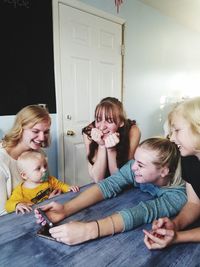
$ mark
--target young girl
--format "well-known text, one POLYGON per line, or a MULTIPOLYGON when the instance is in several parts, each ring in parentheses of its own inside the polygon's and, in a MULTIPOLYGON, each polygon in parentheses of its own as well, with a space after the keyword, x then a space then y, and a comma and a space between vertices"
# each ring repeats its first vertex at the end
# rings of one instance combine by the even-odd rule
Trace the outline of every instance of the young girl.
POLYGON ((78 186, 70 186, 60 181, 53 176, 49 176, 48 172, 48 168, 47 159, 43 152, 37 151, 27 151, 20 155, 17 161, 18 168, 20 172, 23 182, 18 185, 13 191, 11 197, 7 200, 6 205, 6 211, 11 212, 15 210, 17 214, 20 212, 24 214, 26 211, 29 212, 32 210, 31 206, 59 194, 71 191, 76 192, 80 191, 78 186))
POLYGON ((197 97, 183 102, 173 109, 168 118, 171 131, 171 135, 170 137, 171 141, 175 143, 179 149, 182 157, 181 161, 182 169, 182 176, 186 183, 186 188, 188 200, 186 204, 178 215, 172 221, 168 218, 161 218, 153 223, 153 232, 144 231, 145 235, 144 242, 149 249, 157 249, 165 247, 172 244, 184 242, 200 242, 200 227, 190 230, 180 231, 192 223, 200 217, 200 97, 197 97))
MULTIPOLYGON (((66 217, 100 201, 114 197, 126 188, 130 186, 140 188, 141 191, 148 192, 155 199, 142 202, 132 208, 125 209, 106 218, 90 222, 72 222, 51 228, 50 231, 51 235, 59 241, 68 244, 77 244, 92 239, 121 232, 130 230, 144 223, 149 223, 160 216, 172 216, 176 215, 185 203, 186 199, 185 188, 181 179, 180 172, 178 166, 180 156, 176 145, 164 138, 150 138, 140 144, 136 150, 135 155, 135 160, 131 160, 126 164, 116 173, 105 179, 97 184, 92 186, 71 201, 67 202, 63 205, 53 202, 46 205, 42 209, 47 212, 47 216, 54 222, 58 222, 66 217)), ((43 219, 36 210, 36 216, 38 219, 38 223, 44 223, 43 219)))
POLYGON ((6 213, 5 209, 5 205, 6 201, 11 195, 12 191, 22 180, 22 179, 17 167, 16 161, 22 152, 30 150, 36 150, 49 145, 50 141, 50 133, 51 119, 49 114, 47 110, 43 108, 38 105, 31 105, 22 109, 16 116, 12 129, 6 134, 4 138, 0 144, 0 216, 6 213))
POLYGON ((89 173, 94 182, 97 182, 114 173, 125 164, 128 160, 132 159, 136 148, 138 146, 140 138, 140 132, 137 126, 135 121, 132 121, 126 118, 125 112, 122 104, 118 99, 111 97, 106 98, 102 99, 95 109, 95 121, 88 126, 83 129, 83 134, 88 160, 88 165, 89 173))

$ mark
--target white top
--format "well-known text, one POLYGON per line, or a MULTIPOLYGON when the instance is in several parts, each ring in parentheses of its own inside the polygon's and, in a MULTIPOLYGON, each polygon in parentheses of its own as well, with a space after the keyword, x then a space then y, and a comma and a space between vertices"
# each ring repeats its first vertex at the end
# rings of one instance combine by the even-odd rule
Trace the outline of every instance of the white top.
POLYGON ((13 188, 15 188, 22 180, 22 179, 18 170, 17 165, 17 161, 11 157, 10 156, 4 148, 2 148, 2 144, 0 142, 0 216, 7 213, 5 210, 5 204, 7 200, 11 195, 13 188))

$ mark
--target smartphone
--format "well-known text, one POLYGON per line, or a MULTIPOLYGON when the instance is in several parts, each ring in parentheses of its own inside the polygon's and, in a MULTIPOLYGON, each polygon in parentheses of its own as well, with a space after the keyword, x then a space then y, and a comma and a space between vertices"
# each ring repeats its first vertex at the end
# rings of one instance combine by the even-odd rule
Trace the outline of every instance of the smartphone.
POLYGON ((49 232, 49 229, 54 226, 55 226, 49 219, 44 211, 39 208, 37 209, 44 219, 45 219, 46 223, 45 225, 40 228, 37 232, 37 235, 41 237, 56 241, 57 240, 53 238, 49 232))
POLYGON ((37 232, 37 235, 41 237, 46 238, 51 240, 56 241, 56 239, 52 237, 50 233, 49 232, 50 227, 46 224, 46 225, 41 227, 37 232))
POLYGON ((47 225, 49 226, 49 228, 54 226, 53 222, 51 222, 44 211, 40 208, 37 209, 42 216, 45 220, 47 225))

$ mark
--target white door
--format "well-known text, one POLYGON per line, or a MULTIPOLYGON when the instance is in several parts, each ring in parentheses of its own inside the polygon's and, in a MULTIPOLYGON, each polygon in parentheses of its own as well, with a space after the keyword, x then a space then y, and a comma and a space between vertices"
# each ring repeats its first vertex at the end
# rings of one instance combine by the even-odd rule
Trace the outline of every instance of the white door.
POLYGON ((59 32, 60 54, 61 89, 62 123, 64 150, 63 148, 64 164, 64 180, 70 184, 84 185, 90 182, 87 165, 86 153, 81 131, 83 127, 87 125, 94 120, 94 112, 96 104, 104 97, 109 96, 114 96, 121 99, 122 75, 122 57, 121 53, 122 35, 122 25, 72 7, 59 2, 58 13, 59 11, 59 32))

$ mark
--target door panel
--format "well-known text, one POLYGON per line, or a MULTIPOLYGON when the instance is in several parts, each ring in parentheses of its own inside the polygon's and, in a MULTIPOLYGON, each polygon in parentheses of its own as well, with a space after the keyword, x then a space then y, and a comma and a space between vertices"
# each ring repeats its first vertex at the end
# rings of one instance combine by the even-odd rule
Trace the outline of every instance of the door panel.
POLYGON ((64 132, 64 153, 65 181, 71 184, 83 185, 91 181, 88 173, 87 166, 86 153, 81 131, 83 127, 87 125, 94 120, 94 112, 96 105, 103 97, 110 96, 114 96, 121 99, 122 62, 121 47, 122 26, 121 25, 88 13, 75 8, 72 8, 62 3, 59 3, 60 50, 62 105, 62 120, 64 132), (73 131, 74 135, 70 135, 73 131))

